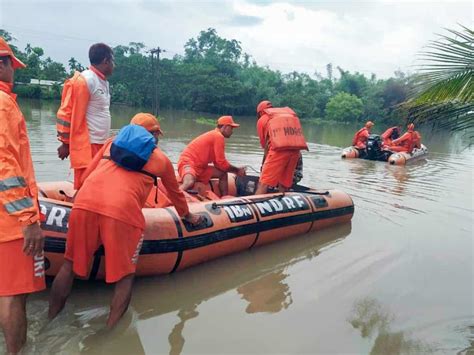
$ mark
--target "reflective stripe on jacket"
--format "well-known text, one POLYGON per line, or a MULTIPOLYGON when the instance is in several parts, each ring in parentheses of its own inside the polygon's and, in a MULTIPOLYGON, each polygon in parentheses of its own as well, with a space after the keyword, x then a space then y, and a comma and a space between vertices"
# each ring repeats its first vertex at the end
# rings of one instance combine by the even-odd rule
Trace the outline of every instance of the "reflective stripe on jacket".
POLYGON ((22 238, 22 227, 39 220, 39 212, 37 202, 38 189, 36 185, 26 124, 23 116, 15 100, 17 95, 11 93, 11 85, 0 81, 0 243, 22 238))

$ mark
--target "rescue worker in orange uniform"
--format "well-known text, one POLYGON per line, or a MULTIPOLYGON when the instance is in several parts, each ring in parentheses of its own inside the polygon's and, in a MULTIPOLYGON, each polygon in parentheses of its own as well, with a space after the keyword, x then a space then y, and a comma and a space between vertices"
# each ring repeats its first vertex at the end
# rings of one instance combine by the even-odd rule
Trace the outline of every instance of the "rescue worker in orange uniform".
POLYGON ((27 323, 26 314, 26 300, 29 293, 45 290, 43 250, 44 240, 39 222, 40 216, 37 200, 38 189, 36 184, 27 130, 24 118, 16 101, 16 95, 12 93, 14 74, 15 69, 25 68, 25 64, 15 57, 11 49, 4 39, 0 36, 0 325, 4 334, 7 353, 18 353, 26 342, 27 323))
POLYGON ((421 148, 421 135, 416 131, 414 131, 414 124, 410 123, 407 127, 407 132, 405 133, 399 138, 393 141, 391 145, 385 148, 393 152, 404 152, 411 153, 414 148, 421 148))
POLYGON ((366 148, 367 141, 371 132, 371 130, 374 125, 375 124, 371 121, 367 121, 364 127, 357 131, 353 138, 352 145, 356 148, 360 150, 365 150, 366 148))
POLYGON ((223 116, 218 119, 216 128, 201 135, 191 141, 181 154, 178 163, 178 172, 182 181, 181 190, 186 191, 192 188, 197 181, 207 184, 211 178, 218 178, 221 196, 228 195, 228 180, 227 173, 232 172, 239 176, 245 176, 245 167, 237 167, 230 164, 225 157, 225 139, 230 138, 233 133, 233 129, 241 126, 235 123, 232 116, 223 116))
POLYGON ((60 107, 57 113, 57 125, 58 138, 62 143, 58 150, 58 157, 62 160, 70 156, 71 166, 74 170, 74 188, 78 189, 81 176, 94 156, 98 152, 109 137, 111 124, 109 83, 107 79, 114 71, 114 57, 112 49, 104 43, 98 43, 91 46, 89 50, 89 57, 91 65, 88 69, 80 73, 76 72, 73 77, 67 80, 64 85, 60 107))
POLYGON ((392 141, 400 137, 401 130, 401 126, 396 126, 389 128, 381 135, 383 146, 390 146, 392 143, 392 141))
POLYGON ((261 174, 255 194, 261 194, 266 193, 269 186, 278 187, 279 191, 287 191, 293 184, 294 173, 299 160, 301 156, 300 149, 307 149, 299 120, 294 111, 287 107, 283 108, 273 108, 272 104, 269 100, 264 100, 257 105, 257 131, 261 146, 264 150, 264 156, 261 174), (276 127, 273 132, 285 132, 282 136, 274 135, 271 134, 271 124, 280 122, 290 122, 291 127, 276 127), (286 128, 291 128, 292 135, 287 135, 285 131, 286 128), (283 117, 290 120, 291 121, 283 121, 283 117))
MULTIPOLYGON (((74 276, 86 277, 90 269, 91 261, 94 254, 102 243, 105 250, 106 283, 116 283, 107 324, 110 329, 115 325, 127 309, 131 298, 132 287, 137 261, 142 244, 145 221, 142 210, 154 183, 153 178, 138 171, 125 170, 109 158, 113 138, 108 140, 93 160, 82 177, 81 186, 76 196, 69 220, 69 225, 64 263, 53 282, 50 299, 49 318, 54 318, 63 308, 72 287, 74 276)), ((142 170, 160 178, 168 193, 168 197, 174 204, 179 215, 185 220, 194 225, 202 222, 202 216, 190 212, 183 192, 179 188, 172 164, 166 155, 156 146, 142 170)), ((161 133, 159 122, 152 114, 138 113, 131 120, 131 125, 140 125, 153 134, 156 140, 161 133)))

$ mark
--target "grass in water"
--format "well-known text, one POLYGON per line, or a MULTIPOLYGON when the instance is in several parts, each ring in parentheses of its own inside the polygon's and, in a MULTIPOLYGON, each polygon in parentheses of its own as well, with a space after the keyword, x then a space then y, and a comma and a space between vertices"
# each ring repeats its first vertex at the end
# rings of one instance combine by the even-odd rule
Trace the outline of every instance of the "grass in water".
POLYGON ((201 116, 201 117, 196 118, 195 121, 196 122, 200 124, 206 125, 209 126, 214 126, 216 125, 216 121, 213 119, 208 118, 204 117, 201 116))

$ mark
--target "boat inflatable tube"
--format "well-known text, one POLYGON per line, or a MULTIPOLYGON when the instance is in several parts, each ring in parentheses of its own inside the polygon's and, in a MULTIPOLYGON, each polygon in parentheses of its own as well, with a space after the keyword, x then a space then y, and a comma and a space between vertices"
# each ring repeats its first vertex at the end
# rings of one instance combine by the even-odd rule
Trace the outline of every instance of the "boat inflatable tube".
MULTIPOLYGON (((354 205, 350 196, 342 191, 334 190, 323 191, 300 187, 298 191, 247 196, 239 196, 223 199, 202 201, 189 203, 190 212, 202 215, 206 221, 202 225, 195 227, 180 219, 174 207, 156 208, 143 208, 146 223, 143 243, 137 267, 137 275, 142 276, 168 274, 223 256, 291 237, 304 234, 334 225, 350 222, 354 212, 354 205)), ((68 182, 39 183, 40 193, 39 203, 41 210, 47 217, 41 226, 45 236, 45 266, 47 275, 56 275, 63 262, 68 224, 72 203, 67 200, 74 195, 72 184, 68 182)), ((89 271, 88 279, 103 279, 105 275, 104 249, 100 247, 96 252, 89 271)), ((239 190, 237 183, 231 191, 239 190)))
POLYGON ((426 156, 428 154, 428 150, 427 147, 422 144, 420 148, 416 148, 411 152, 413 153, 402 152, 398 152, 393 154, 389 157, 388 162, 391 165, 404 165, 419 158, 426 156))

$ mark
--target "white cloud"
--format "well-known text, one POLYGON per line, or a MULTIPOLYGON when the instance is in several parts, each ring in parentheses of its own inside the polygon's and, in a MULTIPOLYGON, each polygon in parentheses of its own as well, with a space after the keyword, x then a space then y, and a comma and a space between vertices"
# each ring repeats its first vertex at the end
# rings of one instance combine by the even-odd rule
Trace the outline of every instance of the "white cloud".
POLYGON ((43 47, 48 56, 65 63, 72 56, 78 58, 83 64, 87 64, 87 50, 90 44, 101 41, 114 45, 140 41, 151 47, 158 45, 168 50, 168 55, 182 53, 185 42, 209 27, 216 28, 220 36, 241 41, 243 49, 255 58, 258 64, 287 72, 295 70, 312 73, 316 70, 324 73, 326 64, 330 62, 347 70, 358 71, 368 74, 373 72, 382 77, 389 77, 396 69, 408 70, 414 61, 416 53, 446 27, 455 29, 457 22, 469 26, 473 21, 473 6, 471 2, 382 0, 366 1, 257 1, 245 0, 223 1, 143 1, 139 0, 98 2, 11 0, 0 0, 0 26, 12 32, 19 40, 19 46, 24 47, 28 43, 43 47))

